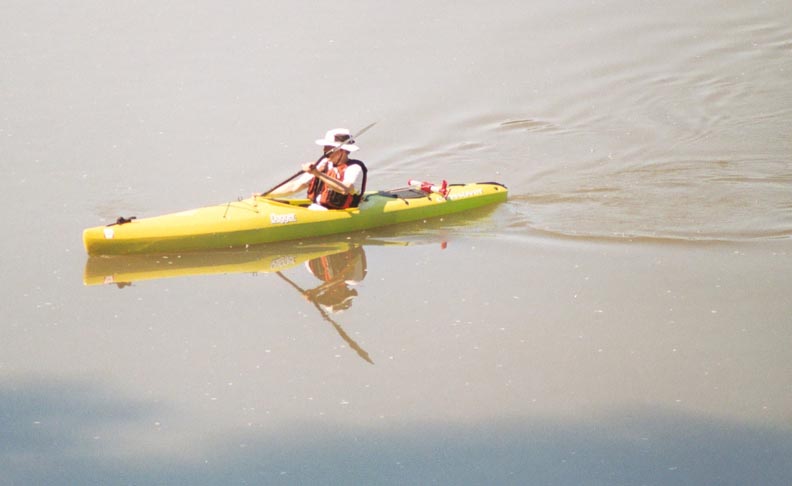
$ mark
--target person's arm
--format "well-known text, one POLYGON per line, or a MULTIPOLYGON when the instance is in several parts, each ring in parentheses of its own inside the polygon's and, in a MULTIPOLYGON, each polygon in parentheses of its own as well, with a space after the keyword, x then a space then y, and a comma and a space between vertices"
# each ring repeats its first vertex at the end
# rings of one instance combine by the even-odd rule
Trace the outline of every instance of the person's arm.
POLYGON ((355 190, 354 185, 340 181, 324 173, 319 171, 310 164, 304 164, 303 169, 306 173, 318 178, 321 180, 334 191, 345 194, 354 194, 355 190))
POLYGON ((351 187, 350 193, 354 195, 357 194, 361 194, 363 187, 364 171, 357 163, 348 165, 344 175, 344 183, 351 187))

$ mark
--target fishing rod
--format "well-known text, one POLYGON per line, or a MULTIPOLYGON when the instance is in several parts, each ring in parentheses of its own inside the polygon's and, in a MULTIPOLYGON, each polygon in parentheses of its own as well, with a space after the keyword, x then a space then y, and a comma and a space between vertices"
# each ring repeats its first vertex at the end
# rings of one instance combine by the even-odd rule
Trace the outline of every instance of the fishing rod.
MULTIPOLYGON (((317 166, 322 160, 343 147, 345 145, 355 143, 356 139, 376 124, 378 122, 374 122, 360 130, 353 136, 351 136, 346 140, 342 141, 339 145, 324 153, 311 165, 312 168, 317 166)), ((290 177, 267 191, 260 194, 260 197, 265 197, 277 189, 291 181, 305 172, 301 170, 290 177)))

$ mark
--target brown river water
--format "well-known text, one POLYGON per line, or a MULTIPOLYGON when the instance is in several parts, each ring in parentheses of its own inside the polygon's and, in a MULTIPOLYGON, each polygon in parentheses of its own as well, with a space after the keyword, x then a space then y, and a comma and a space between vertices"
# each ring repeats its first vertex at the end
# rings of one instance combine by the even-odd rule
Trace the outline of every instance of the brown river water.
POLYGON ((0 1, 0 143, 4 304, 0 329, 0 484, 329 484, 792 485, 792 40, 792 4, 782 1, 351 2, 36 2, 0 1), (318 155, 313 141, 338 125, 355 130, 377 121, 359 141, 372 189, 400 187, 410 178, 441 182, 498 181, 510 187, 508 202, 468 214, 345 236, 229 251, 89 260, 80 241, 83 228, 107 223, 121 215, 142 217, 229 201, 269 188, 318 155))

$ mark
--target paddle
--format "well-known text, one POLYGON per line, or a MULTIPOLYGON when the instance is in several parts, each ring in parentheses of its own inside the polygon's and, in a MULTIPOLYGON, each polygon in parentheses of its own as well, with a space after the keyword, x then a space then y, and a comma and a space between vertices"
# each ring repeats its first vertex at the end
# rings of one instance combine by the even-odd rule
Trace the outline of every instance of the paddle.
MULTIPOLYGON (((354 143, 357 138, 376 124, 378 122, 374 122, 359 131, 354 135, 349 137, 348 139, 344 141, 338 146, 333 148, 318 158, 310 167, 314 167, 320 163, 322 159, 328 156, 341 148, 348 143, 354 143)), ((301 170, 290 177, 267 191, 260 194, 260 197, 265 197, 272 192, 296 178, 305 172, 301 170)))
MULTIPOLYGON (((328 314, 316 301, 309 299, 320 313, 325 320, 331 324, 342 338, 348 343, 351 348, 355 350, 360 357, 371 364, 374 364, 367 352, 363 349, 344 331, 342 327, 331 318, 328 314)), ((306 296, 307 292, 286 276, 281 271, 274 272, 304 296, 306 296)))

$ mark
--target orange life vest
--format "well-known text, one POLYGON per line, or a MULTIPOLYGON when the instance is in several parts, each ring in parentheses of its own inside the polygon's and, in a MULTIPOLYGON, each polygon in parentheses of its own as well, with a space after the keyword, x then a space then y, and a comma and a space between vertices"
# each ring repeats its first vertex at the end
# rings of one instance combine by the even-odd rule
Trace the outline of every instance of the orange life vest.
POLYGON ((309 199, 329 209, 344 209, 358 206, 366 188, 367 174, 367 169, 361 161, 350 159, 343 165, 334 166, 328 162, 323 172, 336 180, 343 181, 345 172, 349 165, 357 165, 362 169, 363 177, 361 187, 357 188, 357 194, 345 194, 333 190, 328 186, 318 177, 314 177, 308 188, 307 194, 309 199))

